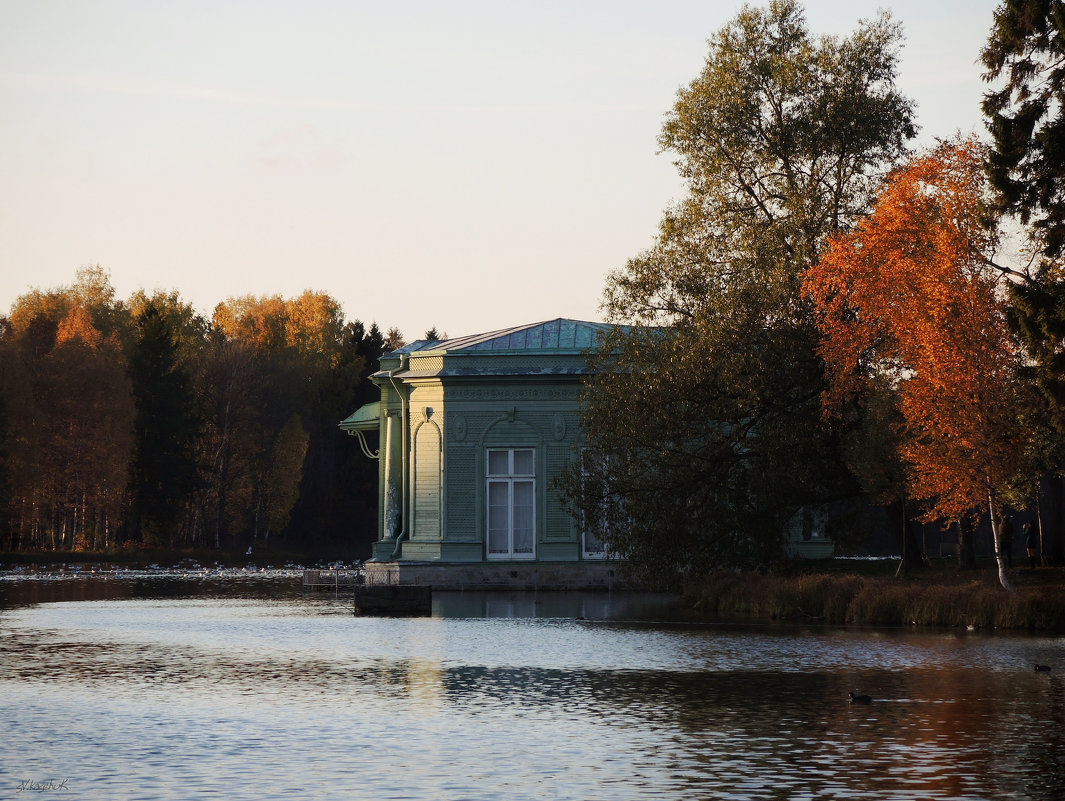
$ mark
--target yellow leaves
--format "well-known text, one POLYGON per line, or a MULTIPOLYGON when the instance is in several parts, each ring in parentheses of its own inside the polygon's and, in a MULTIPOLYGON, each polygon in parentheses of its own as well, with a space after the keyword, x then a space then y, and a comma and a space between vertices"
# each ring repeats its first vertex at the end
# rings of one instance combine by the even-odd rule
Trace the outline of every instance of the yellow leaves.
POLYGON ((102 339, 101 335, 95 327, 87 310, 80 306, 72 309, 60 323, 57 331, 56 340, 57 346, 76 341, 94 350, 100 347, 102 339))
POLYGON ((230 298, 217 306, 214 312, 213 325, 229 339, 244 341, 266 351, 277 351, 288 347, 307 355, 319 355, 334 364, 343 333, 343 314, 339 303, 327 294, 308 290, 297 298, 287 299, 276 296, 230 298))
POLYGON ((98 265, 80 268, 72 285, 45 292, 37 288, 18 298, 12 306, 9 317, 12 330, 17 336, 24 336, 36 327, 40 330, 49 326, 56 332, 55 340, 49 346, 71 343, 80 343, 95 350, 105 341, 116 347, 124 326, 128 321, 124 305, 115 299, 108 272, 98 265))
POLYGON ((343 314, 339 304, 331 297, 324 293, 316 293, 308 290, 298 297, 286 303, 290 323, 287 332, 288 343, 305 352, 316 351, 326 353, 330 353, 341 340, 343 325, 343 314))
POLYGON ((42 318, 58 322, 66 316, 71 306, 71 299, 63 292, 53 292, 45 293, 39 290, 34 290, 29 293, 18 298, 12 306, 9 317, 13 330, 17 333, 25 332, 35 318, 42 318))
POLYGON ((213 325, 228 338, 241 340, 265 350, 272 350, 285 344, 284 330, 287 322, 285 303, 279 295, 258 298, 249 295, 238 298, 229 298, 215 308, 213 325))

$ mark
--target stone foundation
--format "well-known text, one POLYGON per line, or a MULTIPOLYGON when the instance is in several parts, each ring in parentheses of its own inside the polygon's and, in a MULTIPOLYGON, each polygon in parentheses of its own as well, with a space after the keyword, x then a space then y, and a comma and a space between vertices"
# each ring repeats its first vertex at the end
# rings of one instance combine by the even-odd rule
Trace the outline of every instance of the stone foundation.
POLYGON ((612 590, 629 588, 622 580, 617 562, 528 562, 452 563, 397 561, 372 561, 365 564, 366 583, 378 585, 427 585, 439 590, 492 589, 535 590, 612 590))

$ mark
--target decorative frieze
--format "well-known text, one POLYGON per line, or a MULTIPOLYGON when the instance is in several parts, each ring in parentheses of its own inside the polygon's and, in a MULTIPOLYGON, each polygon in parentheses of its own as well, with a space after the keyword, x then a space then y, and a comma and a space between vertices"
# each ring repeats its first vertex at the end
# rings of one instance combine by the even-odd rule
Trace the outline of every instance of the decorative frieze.
POLYGON ((559 387, 512 387, 487 387, 463 388, 449 388, 445 391, 446 401, 517 401, 521 400, 534 401, 571 401, 576 398, 579 390, 575 388, 559 387))

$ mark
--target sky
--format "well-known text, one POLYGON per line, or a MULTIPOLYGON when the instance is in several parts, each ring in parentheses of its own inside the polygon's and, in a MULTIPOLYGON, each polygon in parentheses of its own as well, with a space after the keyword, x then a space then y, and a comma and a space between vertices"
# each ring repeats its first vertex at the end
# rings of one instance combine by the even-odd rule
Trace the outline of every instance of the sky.
MULTIPOLYGON (((68 286, 81 266, 102 265, 121 299, 140 289, 174 291, 207 316, 225 298, 326 292, 341 303, 346 319, 399 328, 410 341, 430 328, 455 337, 562 317, 598 321, 605 277, 653 244, 662 212, 684 192, 669 153, 659 153, 657 138, 678 91, 699 75, 707 54, 707 40, 741 9, 739 0, 395 0, 386 3, 357 0, 0 0, 0 314, 27 291, 68 286)), ((991 26, 995 0, 808 0, 804 5, 811 32, 844 35, 885 7, 905 28, 898 87, 916 101, 922 144, 960 132, 985 135, 979 105, 984 90, 978 58, 991 26)))

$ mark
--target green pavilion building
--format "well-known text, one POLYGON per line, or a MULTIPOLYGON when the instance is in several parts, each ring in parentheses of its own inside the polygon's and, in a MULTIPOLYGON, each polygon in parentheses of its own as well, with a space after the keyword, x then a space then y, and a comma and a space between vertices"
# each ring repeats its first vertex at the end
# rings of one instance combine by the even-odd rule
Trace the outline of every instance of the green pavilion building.
POLYGON ((378 535, 367 568, 368 583, 430 584, 437 588, 503 586, 574 588, 612 587, 616 563, 609 559, 602 542, 565 508, 553 480, 579 456, 582 442, 577 406, 584 376, 588 373, 587 352, 597 347, 607 324, 558 319, 478 335, 435 341, 417 341, 385 355, 372 379, 382 392, 380 401, 362 406, 339 425, 358 439, 366 455, 379 461, 378 535))

